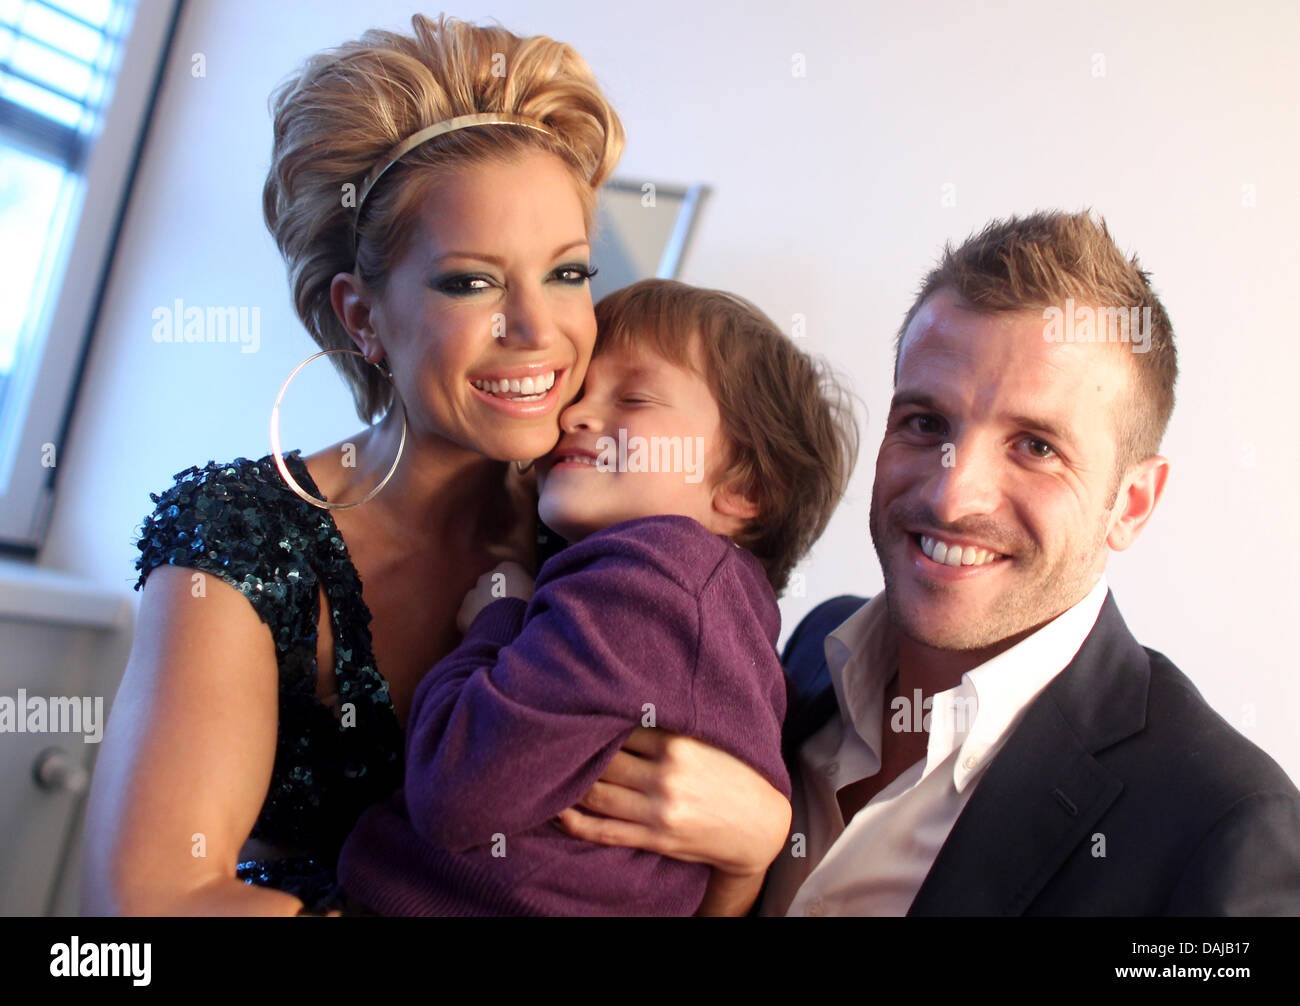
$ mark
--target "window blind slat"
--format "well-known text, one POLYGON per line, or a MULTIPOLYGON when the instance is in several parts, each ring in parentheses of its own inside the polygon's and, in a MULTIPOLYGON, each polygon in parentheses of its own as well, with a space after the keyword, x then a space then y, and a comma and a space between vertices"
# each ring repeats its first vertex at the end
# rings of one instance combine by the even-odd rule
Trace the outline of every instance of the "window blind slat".
POLYGON ((27 74, 8 64, 0 63, 0 72, 10 77, 24 82, 39 88, 57 97, 73 102, 88 111, 95 111, 83 97, 63 90, 42 79, 27 74))
POLYGON ((40 149, 74 149, 61 136, 66 129, 91 133, 98 122, 101 100, 115 63, 129 0, 105 0, 100 9, 102 20, 99 24, 86 16, 93 4, 84 4, 80 14, 52 0, 7 0, 0 9, 0 100, 11 108, 3 113, 11 134, 18 120, 30 129, 39 118, 50 122, 49 135, 61 138, 53 144, 46 138, 35 138, 40 149), (17 117, 11 112, 14 107, 25 107, 30 114, 17 117))
POLYGON ((66 60, 78 63, 99 73, 103 72, 98 54, 93 58, 88 58, 64 48, 36 35, 30 34, 22 30, 21 26, 0 22, 0 30, 7 30, 10 34, 10 40, 12 44, 27 42, 34 44, 59 56, 66 60))
POLYGON ((0 96, 0 144, 20 148, 61 165, 72 171, 78 171, 88 147, 88 140, 82 131, 34 112, 24 106, 0 96))
POLYGON ((28 4, 14 22, 15 26, 25 34, 43 39, 70 53, 79 53, 88 57, 100 50, 105 38, 104 29, 86 26, 61 14, 32 5, 33 0, 27 0, 28 4))
MULTIPOLYGON (((97 31, 102 31, 105 26, 87 19, 76 13, 48 0, 25 0, 29 3, 34 3, 57 13, 80 24, 97 31)), ((114 4, 108 4, 105 11, 105 24, 110 20, 114 4)))

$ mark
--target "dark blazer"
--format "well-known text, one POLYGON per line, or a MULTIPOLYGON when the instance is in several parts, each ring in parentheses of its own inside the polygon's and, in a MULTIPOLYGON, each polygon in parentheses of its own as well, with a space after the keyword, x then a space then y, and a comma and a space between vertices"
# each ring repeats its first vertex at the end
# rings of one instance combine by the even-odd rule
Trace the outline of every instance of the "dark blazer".
MULTIPOLYGON (((1110 593, 1096 624, 1073 661, 1038 695, 978 783, 913 902, 908 915, 1300 915, 1300 794, 1282 768, 1211 709, 1193 685, 1164 655, 1139 645, 1127 628, 1110 593)), ((840 597, 824 603, 806 617, 787 644, 784 658, 794 699, 786 724, 786 753, 794 772, 794 752, 838 709, 823 652, 824 637, 865 602, 864 598, 840 597)))

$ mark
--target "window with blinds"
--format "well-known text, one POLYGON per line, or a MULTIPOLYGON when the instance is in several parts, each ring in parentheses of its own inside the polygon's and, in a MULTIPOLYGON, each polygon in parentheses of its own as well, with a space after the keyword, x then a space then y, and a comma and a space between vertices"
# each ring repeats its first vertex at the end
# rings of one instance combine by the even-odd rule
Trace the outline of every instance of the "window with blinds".
POLYGON ((39 544, 52 493, 59 446, 95 306, 95 294, 65 296, 63 279, 73 257, 80 286, 93 288, 111 252, 121 208, 134 166, 135 142, 104 144, 113 150, 98 157, 98 144, 108 133, 134 138, 141 134, 179 6, 172 0, 63 0, 0 0, 0 302, 6 306, 0 313, 0 544, 32 551, 39 544))
POLYGON ((78 179, 100 121, 100 111, 108 89, 128 17, 128 4, 114 0, 0 0, 0 268, 6 303, 26 308, 0 313, 0 416, 25 342, 30 342, 47 296, 49 275, 67 230, 68 211, 75 200, 78 179))
POLYGON ((89 135, 94 131, 128 21, 130 5, 119 0, 0 0, 0 119, 17 140, 29 146, 32 152, 75 172, 83 159, 89 135))

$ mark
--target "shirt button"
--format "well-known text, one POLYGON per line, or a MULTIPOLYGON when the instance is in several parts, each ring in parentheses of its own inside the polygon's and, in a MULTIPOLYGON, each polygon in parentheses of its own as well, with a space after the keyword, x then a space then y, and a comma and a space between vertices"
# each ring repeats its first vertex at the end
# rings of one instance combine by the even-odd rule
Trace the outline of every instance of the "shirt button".
POLYGON ((821 899, 814 899, 807 904, 804 911, 805 917, 823 917, 823 904, 821 899))
POLYGON ((979 764, 979 759, 974 756, 967 756, 963 761, 963 768, 969 771, 975 769, 979 764))
POLYGON ((831 762, 825 766, 823 771, 827 777, 833 778, 839 773, 839 766, 838 762, 831 762))

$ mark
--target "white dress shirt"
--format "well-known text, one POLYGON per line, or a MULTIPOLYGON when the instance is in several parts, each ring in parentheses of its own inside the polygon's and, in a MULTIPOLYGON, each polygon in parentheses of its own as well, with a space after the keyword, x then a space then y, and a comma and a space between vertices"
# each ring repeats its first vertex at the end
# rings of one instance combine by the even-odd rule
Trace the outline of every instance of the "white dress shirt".
POLYGON ((905 915, 984 771, 1038 693, 1071 662, 1095 624, 1108 590, 1104 575, 1081 601, 1012 647, 964 674, 959 686, 934 696, 930 710, 915 710, 915 695, 895 698, 890 727, 912 729, 929 713, 927 756, 903 772, 845 823, 835 794, 843 788, 880 770, 884 692, 897 670, 897 646, 883 591, 826 637, 825 651, 839 711, 802 745, 794 776, 792 840, 772 867, 762 906, 763 915, 905 915))

